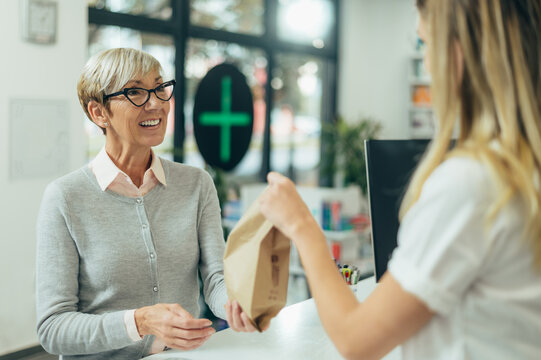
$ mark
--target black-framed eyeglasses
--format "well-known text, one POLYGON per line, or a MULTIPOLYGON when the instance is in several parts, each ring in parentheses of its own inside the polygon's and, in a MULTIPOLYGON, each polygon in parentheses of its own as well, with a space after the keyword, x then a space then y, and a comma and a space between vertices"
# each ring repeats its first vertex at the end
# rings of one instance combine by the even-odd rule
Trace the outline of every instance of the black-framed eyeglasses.
POLYGON ((131 88, 126 88, 122 90, 108 95, 104 95, 103 100, 105 101, 110 98, 116 96, 120 95, 124 95, 134 106, 140 107, 146 104, 150 98, 152 92, 157 98, 163 101, 169 101, 173 94, 176 82, 175 80, 171 80, 158 85, 156 88, 152 89, 139 88, 135 87, 131 88))

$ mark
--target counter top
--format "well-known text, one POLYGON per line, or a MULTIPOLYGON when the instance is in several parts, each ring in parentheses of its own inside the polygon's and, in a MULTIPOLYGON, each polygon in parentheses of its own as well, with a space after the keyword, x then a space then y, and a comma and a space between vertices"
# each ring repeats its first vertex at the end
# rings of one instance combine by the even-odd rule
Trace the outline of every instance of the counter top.
MULTIPOLYGON (((170 350, 144 358, 150 360, 166 359, 189 360, 217 359, 224 360, 253 360, 256 356, 258 360, 297 360, 302 359, 319 360, 343 359, 326 334, 320 322, 316 307, 313 299, 309 299, 302 302, 285 307, 271 322, 269 329, 262 333, 238 333, 228 329, 215 333, 207 342, 197 349, 189 351, 170 350)), ((360 282, 351 288, 355 293, 357 298, 362 301, 372 292, 376 285, 373 276, 360 282)), ((387 360, 400 360, 400 350, 396 349, 383 359, 387 360)))

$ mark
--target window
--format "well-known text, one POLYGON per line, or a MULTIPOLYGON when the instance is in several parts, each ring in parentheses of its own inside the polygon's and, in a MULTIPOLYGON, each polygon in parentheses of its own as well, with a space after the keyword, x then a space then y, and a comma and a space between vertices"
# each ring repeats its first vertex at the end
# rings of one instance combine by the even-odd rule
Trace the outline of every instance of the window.
POLYGON ((317 48, 323 48, 330 45, 334 46, 337 44, 331 44, 333 27, 335 26, 334 6, 332 0, 279 0, 277 23, 278 36, 281 40, 307 44, 311 44, 317 48))
POLYGON ((292 54, 278 54, 271 82, 273 90, 273 108, 271 112, 271 168, 282 173, 286 174, 300 184, 317 185, 318 181, 318 168, 320 157, 320 141, 323 99, 322 98, 322 87, 325 82, 325 62, 314 57, 292 54))
POLYGON ((241 1, 235 0, 192 0, 190 3, 190 16, 191 24, 218 30, 222 30, 231 32, 258 35, 264 34, 264 9, 263 0, 245 0, 241 1))
MULTIPOLYGON (((165 142, 156 150, 163 156, 197 166, 206 166, 194 141, 192 119, 193 100, 199 81, 211 67, 225 61, 236 65, 246 77, 254 98, 254 125, 252 141, 248 152, 240 164, 225 176, 243 181, 263 181, 268 170, 277 170, 293 176, 299 184, 317 184, 321 143, 320 138, 322 122, 330 121, 335 112, 336 103, 337 33, 338 0, 89 0, 89 56, 105 48, 128 46, 145 50, 154 55, 162 64, 167 75, 177 80, 177 85, 172 109, 165 142)), ((103 144, 103 134, 86 119, 89 138, 89 156, 93 156, 103 144)))
POLYGON ((240 177, 246 177, 256 180, 260 169, 262 157, 261 153, 265 121, 265 84, 267 77, 267 61, 264 52, 260 49, 247 48, 233 43, 218 42, 214 40, 190 39, 186 49, 186 63, 184 72, 186 81, 186 97, 184 110, 186 115, 185 130, 185 163, 197 166, 204 167, 204 161, 198 151, 193 132, 193 120, 192 113, 195 94, 200 81, 212 67, 224 62, 235 64, 246 77, 248 85, 252 90, 252 95, 254 99, 254 125, 251 144, 249 150, 239 165, 231 173, 240 177))
POLYGON ((99 9, 103 9, 111 12, 115 12, 134 15, 141 15, 153 18, 166 20, 172 18, 172 9, 170 0, 88 0, 89 7, 99 9))

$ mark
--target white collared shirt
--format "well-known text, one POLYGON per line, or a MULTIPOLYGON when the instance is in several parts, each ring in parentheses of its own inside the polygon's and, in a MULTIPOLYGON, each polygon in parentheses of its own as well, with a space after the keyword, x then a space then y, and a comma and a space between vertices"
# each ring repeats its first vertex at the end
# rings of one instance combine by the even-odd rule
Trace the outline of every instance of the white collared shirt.
POLYGON ((541 352, 541 276, 533 269, 534 258, 531 246, 522 236, 525 225, 524 204, 517 197, 506 204, 492 221, 486 222, 486 216, 501 192, 487 167, 473 159, 456 157, 445 161, 430 176, 424 184, 420 198, 411 208, 402 220, 398 236, 398 245, 389 264, 389 271, 405 290, 422 300, 435 314, 427 325, 402 345, 403 359, 451 360, 478 359, 502 360, 515 359, 539 359, 541 352))
POLYGON ((139 197, 143 196, 147 193, 159 183, 167 186, 162 165, 158 158, 151 149, 151 167, 145 171, 142 185, 139 187, 136 186, 128 175, 117 167, 111 159, 103 147, 96 157, 88 164, 94 174, 102 191, 109 190, 124 196, 131 197, 139 197))

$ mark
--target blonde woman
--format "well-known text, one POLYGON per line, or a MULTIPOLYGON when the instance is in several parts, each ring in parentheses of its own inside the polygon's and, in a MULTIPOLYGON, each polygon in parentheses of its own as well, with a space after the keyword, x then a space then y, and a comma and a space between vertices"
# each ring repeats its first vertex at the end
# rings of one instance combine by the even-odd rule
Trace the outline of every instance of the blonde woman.
POLYGON ((541 194, 540 189, 541 145, 541 3, 537 0, 417 0, 421 16, 418 32, 427 45, 427 61, 433 78, 433 90, 439 122, 437 134, 412 179, 402 204, 398 246, 379 285, 365 302, 359 303, 338 274, 323 235, 288 179, 274 173, 268 175, 270 190, 260 203, 261 211, 295 243, 301 257, 323 326, 340 352, 348 359, 378 359, 401 343, 404 359, 475 359, 541 359, 541 194), (455 149, 448 151, 454 127, 460 131, 455 149))
POLYGON ((88 165, 54 181, 46 189, 39 214, 37 234, 37 281, 36 296, 39 340, 47 352, 61 355, 60 359, 135 359, 161 351, 167 347, 186 350, 200 346, 215 332, 209 319, 199 319, 199 273, 203 283, 205 301, 216 316, 228 319, 232 328, 238 331, 256 331, 237 304, 228 303, 223 274, 224 243, 217 195, 211 177, 203 170, 161 159, 150 148, 163 142, 175 81, 163 78, 161 64, 149 54, 138 50, 119 48, 104 51, 91 58, 84 69, 78 84, 78 95, 85 114, 105 133, 105 147, 88 165))

